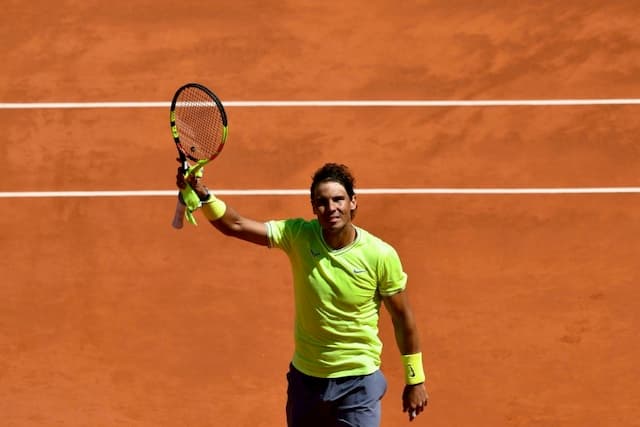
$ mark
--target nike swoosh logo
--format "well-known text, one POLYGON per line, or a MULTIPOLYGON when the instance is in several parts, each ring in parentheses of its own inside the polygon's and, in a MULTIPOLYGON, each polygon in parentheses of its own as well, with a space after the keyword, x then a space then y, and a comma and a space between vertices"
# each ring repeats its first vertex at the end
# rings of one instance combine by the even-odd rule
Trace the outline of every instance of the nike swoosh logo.
POLYGON ((353 273, 359 274, 360 273, 364 273, 368 270, 364 269, 353 269, 353 273))
POLYGON ((315 252, 313 248, 310 248, 310 252, 313 257, 317 257, 321 255, 321 253, 319 252, 315 252))

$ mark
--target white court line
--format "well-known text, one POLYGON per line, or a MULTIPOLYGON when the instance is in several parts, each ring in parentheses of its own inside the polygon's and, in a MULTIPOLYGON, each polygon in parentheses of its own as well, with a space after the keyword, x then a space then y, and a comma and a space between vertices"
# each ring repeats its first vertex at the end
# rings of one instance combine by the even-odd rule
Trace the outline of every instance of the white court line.
MULTIPOLYGON (((640 99, 636 98, 620 99, 547 99, 515 100, 364 100, 358 101, 354 100, 298 101, 228 101, 224 102, 225 107, 480 107, 503 106, 578 106, 601 105, 640 105, 640 99)), ((94 109, 117 108, 170 108, 170 102, 34 102, 32 103, 0 103, 0 109, 5 110, 28 109, 94 109)))
MULTIPOLYGON (((382 188, 360 189, 355 192, 359 194, 392 195, 527 195, 546 194, 550 195, 563 194, 605 194, 640 193, 640 187, 583 187, 581 188, 382 188)), ((20 192, 0 192, 0 198, 70 198, 93 197, 174 197, 178 194, 176 190, 135 190, 131 191, 52 191, 20 192)), ((222 196, 308 196, 309 189, 259 189, 235 190, 213 189, 214 194, 222 196)))
MULTIPOLYGON (((235 107, 452 107, 475 106, 562 106, 595 105, 633 105, 640 104, 640 99, 630 98, 628 99, 564 99, 552 100, 548 99, 528 100, 474 100, 460 101, 450 100, 364 101, 227 101, 224 106, 235 107)), ((463 195, 484 194, 591 194, 640 193, 640 187, 587 187, 583 188, 486 188, 472 189, 437 188, 393 189, 388 188, 376 189, 358 189, 359 194, 457 194, 463 195)), ((76 197, 128 197, 175 196, 175 190, 165 190, 155 191, 144 190, 140 191, 80 191, 0 192, 0 198, 76 197)), ((0 103, 0 109, 42 109, 99 108, 169 108, 170 102, 84 102, 80 103, 60 102, 50 103, 0 103)), ((218 195, 246 195, 250 196, 273 195, 307 195, 309 190, 216 190, 218 195)))

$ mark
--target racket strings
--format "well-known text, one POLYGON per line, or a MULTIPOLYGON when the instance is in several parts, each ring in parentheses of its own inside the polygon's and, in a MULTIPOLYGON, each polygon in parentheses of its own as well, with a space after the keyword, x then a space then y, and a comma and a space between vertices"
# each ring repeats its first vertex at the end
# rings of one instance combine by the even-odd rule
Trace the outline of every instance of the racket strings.
POLYGON ((184 153, 193 160, 203 160, 212 158, 219 152, 224 141, 225 133, 225 125, 222 113, 218 105, 207 92, 195 87, 187 87, 179 96, 176 103, 175 112, 176 127, 179 134, 180 144, 184 153))

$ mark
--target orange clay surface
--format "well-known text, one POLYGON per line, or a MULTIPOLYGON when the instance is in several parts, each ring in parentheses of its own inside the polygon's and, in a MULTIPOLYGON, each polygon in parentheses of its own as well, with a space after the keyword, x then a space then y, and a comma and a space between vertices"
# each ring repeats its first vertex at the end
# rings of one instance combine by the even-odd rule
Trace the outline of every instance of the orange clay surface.
MULTIPOLYGON (((5 2, 0 22, 3 45, 0 102, 168 101, 177 86, 197 80, 214 88, 223 100, 359 100, 640 98, 640 9, 635 1, 425 1, 283 2, 68 1, 5 2)), ((175 203, 174 197, 0 198, 0 426, 132 426, 136 427, 283 426, 287 367, 292 351, 292 296, 288 264, 284 254, 220 236, 204 223, 178 231, 169 227, 175 203)), ((408 290, 419 324, 431 403, 413 426, 497 426, 640 426, 640 282, 640 194, 564 195, 360 195, 357 223, 397 247, 410 278, 408 290)), ((359 188, 454 188, 619 187, 640 185, 639 106, 560 107, 342 108, 229 108, 230 144, 206 174, 213 189, 307 189, 311 173, 326 160, 348 163, 355 172, 359 188)), ((176 163, 168 126, 168 108, 2 110, 1 191, 123 190, 172 190, 176 163)), ((401 409, 402 376, 389 318, 382 316, 383 368, 390 385, 383 402, 383 427, 410 425, 401 409)), ((260 220, 312 215, 306 196, 229 196, 224 199, 246 215, 260 220)))

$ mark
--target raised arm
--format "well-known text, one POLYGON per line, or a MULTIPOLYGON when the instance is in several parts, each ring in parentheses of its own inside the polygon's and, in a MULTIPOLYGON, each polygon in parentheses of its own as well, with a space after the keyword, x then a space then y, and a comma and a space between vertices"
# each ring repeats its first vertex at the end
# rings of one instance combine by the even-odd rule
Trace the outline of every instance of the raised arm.
POLYGON ((268 246, 269 242, 268 238, 267 227, 265 223, 246 218, 237 213, 231 206, 227 205, 223 216, 216 220, 208 220, 213 226, 226 235, 234 237, 256 244, 264 246, 268 246))
POLYGON ((204 215, 213 226, 224 234, 230 236, 256 244, 264 246, 268 246, 269 242, 266 223, 247 218, 242 216, 233 208, 211 194, 199 177, 191 174, 186 181, 180 169, 176 178, 176 185, 181 189, 185 189, 188 183, 203 203, 202 210, 204 215))

